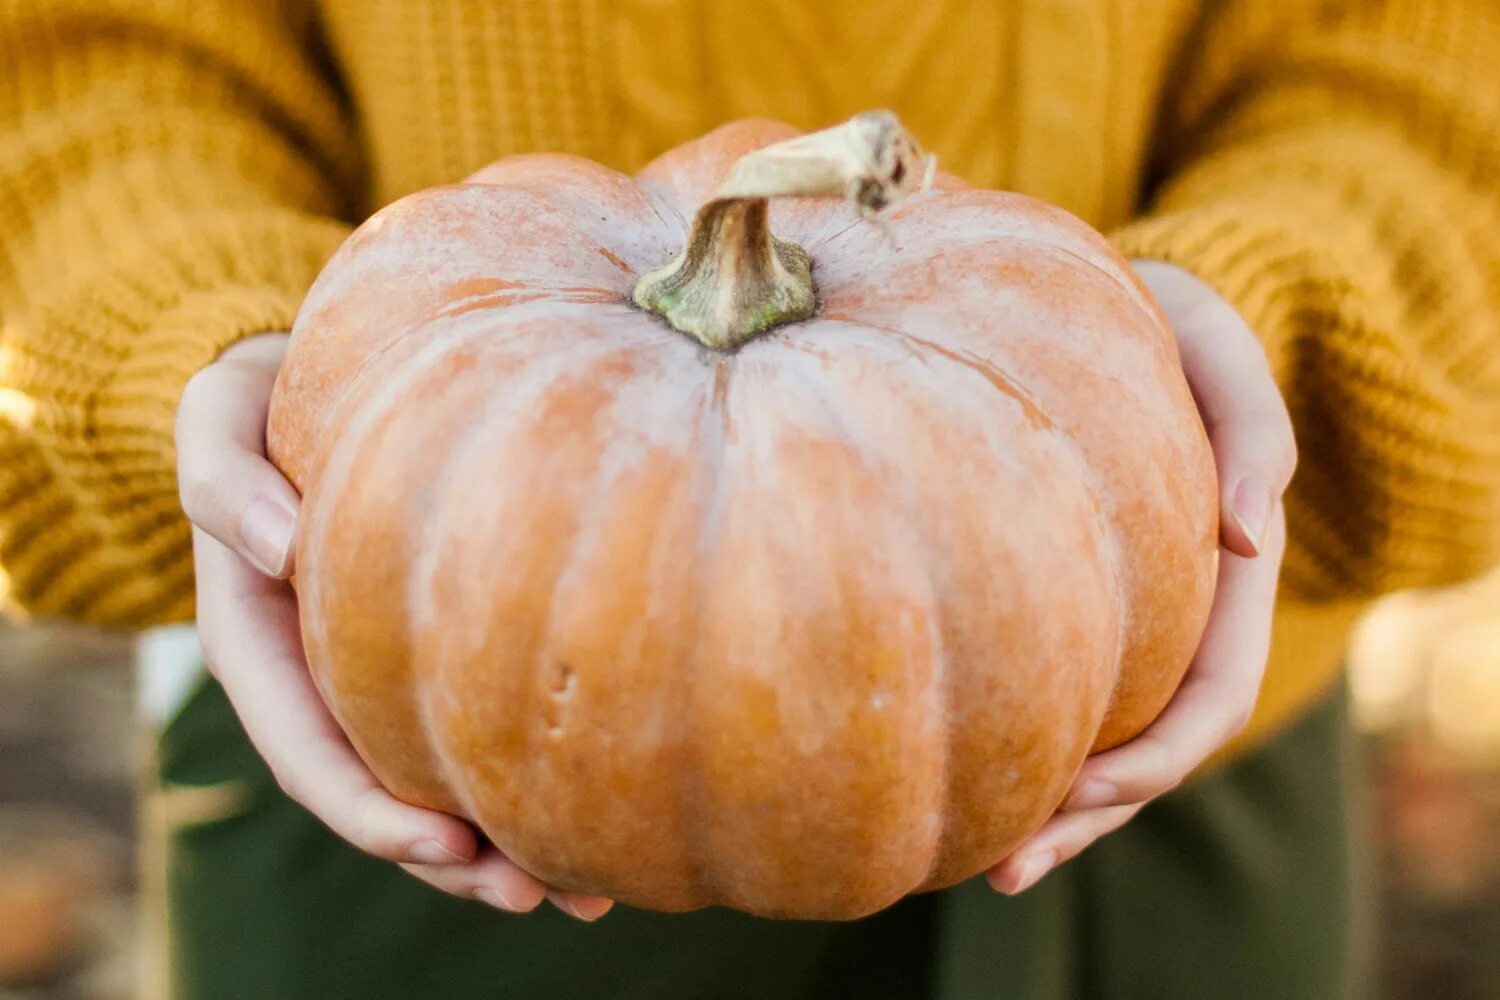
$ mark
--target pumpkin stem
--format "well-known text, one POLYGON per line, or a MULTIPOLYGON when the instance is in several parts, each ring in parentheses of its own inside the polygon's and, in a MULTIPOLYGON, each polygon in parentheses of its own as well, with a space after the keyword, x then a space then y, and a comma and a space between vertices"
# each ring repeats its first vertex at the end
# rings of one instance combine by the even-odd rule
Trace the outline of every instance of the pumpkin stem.
POLYGON ((770 233, 767 200, 774 197, 845 198, 867 219, 909 193, 922 182, 921 151, 892 112, 866 112, 836 127, 782 141, 751 152, 736 162, 714 196, 700 208, 691 226, 685 246, 672 261, 643 275, 634 289, 634 302, 710 348, 732 350, 768 328, 809 318, 817 308, 810 259, 804 248, 770 233))

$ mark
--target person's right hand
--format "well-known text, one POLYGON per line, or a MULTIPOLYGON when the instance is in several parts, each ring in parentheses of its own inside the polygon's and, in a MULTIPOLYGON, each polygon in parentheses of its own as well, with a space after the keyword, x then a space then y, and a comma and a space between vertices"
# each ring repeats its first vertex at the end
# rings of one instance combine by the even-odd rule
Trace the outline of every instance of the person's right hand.
POLYGON ((285 334, 268 334, 241 341, 190 380, 179 406, 176 427, 178 483, 183 507, 193 524, 199 635, 209 669, 222 686, 248 735, 284 791, 349 843, 375 856, 398 862, 408 872, 450 894, 476 898, 511 913, 531 911, 547 896, 563 911, 583 920, 598 919, 612 906, 608 898, 550 889, 478 839, 468 824, 453 816, 408 805, 390 795, 359 758, 316 691, 305 661, 291 576, 299 499, 295 490, 266 458, 265 432, 270 395, 289 340, 285 334))

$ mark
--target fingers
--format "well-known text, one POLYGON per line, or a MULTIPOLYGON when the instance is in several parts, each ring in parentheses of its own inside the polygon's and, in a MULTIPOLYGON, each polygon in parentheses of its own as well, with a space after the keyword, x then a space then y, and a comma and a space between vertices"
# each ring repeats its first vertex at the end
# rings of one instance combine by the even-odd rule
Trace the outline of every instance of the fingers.
POLYGON ((1279 505, 1272 511, 1271 526, 1263 556, 1251 559, 1224 553, 1220 565, 1218 587, 1203 639, 1181 687, 1160 717, 1138 738, 1085 762, 1063 807, 1070 811, 1118 805, 1143 803, 1176 787, 1205 759, 1241 730, 1254 707, 1268 655, 1280 560, 1285 541, 1284 516, 1279 505))
POLYGON ((584 922, 593 922, 612 909, 612 901, 604 897, 544 888, 540 882, 522 870, 494 848, 484 848, 471 862, 460 864, 401 864, 402 868, 410 874, 444 892, 459 897, 476 899, 492 907, 511 913, 530 913, 546 898, 561 911, 584 922))
POLYGON ((264 577, 206 532, 195 528, 194 541, 199 580, 199 625, 207 658, 251 740, 284 791, 346 841, 372 855, 401 863, 409 873, 444 891, 515 913, 529 912, 549 896, 561 910, 584 921, 596 920, 611 908, 613 902, 603 897, 552 890, 492 848, 480 850, 473 830, 458 818, 404 804, 386 792, 354 752, 316 691, 302 657, 295 598, 288 584, 264 577))
POLYGON ((1177 339, 1184 371, 1213 446, 1220 485, 1222 545, 1239 556, 1253 557, 1263 549, 1273 510, 1293 476, 1297 457, 1292 423, 1260 342, 1235 310, 1206 284, 1172 264, 1138 260, 1135 267, 1161 305, 1177 339))
POLYGON ((1263 363, 1242 373, 1235 384, 1227 387, 1228 378, 1203 376, 1204 369, 1227 362, 1220 351, 1205 351, 1188 375, 1201 409, 1216 415, 1205 419, 1220 482, 1221 543, 1231 554, 1252 558, 1264 551, 1273 513, 1292 477, 1297 460, 1291 422, 1279 393, 1263 363))
POLYGON ((606 897, 553 889, 548 892, 548 899, 559 909, 580 920, 591 922, 605 915, 613 907, 613 901, 606 897))
MULTIPOLYGON (((295 490, 265 458, 265 429, 269 401, 287 341, 286 335, 267 335, 239 343, 188 383, 179 406, 176 433, 181 500, 194 527, 199 629, 209 666, 224 688, 246 732, 284 792, 354 846, 377 857, 399 862, 408 872, 442 890, 513 912, 529 912, 549 896, 547 887, 490 847, 481 852, 473 829, 457 818, 405 804, 386 792, 356 754, 318 694, 303 659, 295 595, 280 578, 291 575, 298 500, 295 490)), ((582 920, 595 920, 609 910, 610 899, 555 890, 550 894, 557 907, 582 920)))
POLYGON ((1050 871, 1076 856, 1096 840, 1122 826, 1142 808, 1139 803, 1073 813, 1058 813, 1020 849, 986 874, 991 886, 997 891, 1007 894, 1016 894, 1031 888, 1050 871))
POLYGON ((547 895, 545 886, 515 865, 496 849, 486 847, 469 863, 441 864, 401 864, 404 871, 451 895, 476 899, 496 908, 513 913, 523 913, 533 911, 547 895))
POLYGON ((1205 633, 1185 679, 1166 709, 1147 731, 1125 745, 1086 761, 1060 811, 1020 849, 990 872, 991 883, 999 892, 1016 893, 1033 886, 1045 873, 1128 821, 1144 804, 1174 788, 1244 727, 1253 710, 1267 660, 1280 564, 1285 544, 1285 522, 1281 499, 1296 467, 1296 451, 1291 422, 1261 345, 1234 309, 1201 280, 1164 262, 1135 261, 1136 270, 1160 304, 1176 338, 1184 371, 1213 448, 1220 489, 1222 553, 1216 592, 1205 633))
POLYGON ((264 577, 201 529, 193 531, 198 581, 200 633, 209 667, 223 686, 248 735, 284 791, 351 844, 378 857, 400 861, 462 861, 474 856, 477 846, 474 832, 458 818, 404 804, 385 791, 354 752, 315 690, 302 657, 295 601, 290 585, 264 577))
POLYGON ((287 577, 292 572, 293 544, 299 499, 294 489, 265 457, 265 427, 270 396, 287 339, 286 335, 266 335, 239 343, 189 381, 179 404, 176 426, 178 477, 181 502, 191 522, 245 558, 270 577, 287 577))
POLYGON ((988 874, 995 890, 1010 894, 1025 891, 1058 865, 1074 857, 1094 841, 1123 825, 1148 802, 1178 786, 1200 763, 1242 729, 1254 706, 1267 657, 1279 565, 1285 542, 1284 517, 1279 504, 1273 510, 1265 551, 1258 559, 1227 554, 1221 559, 1218 586, 1209 623, 1188 675, 1165 711, 1145 733, 1120 747, 1086 761, 1062 807, 1030 840, 988 874))

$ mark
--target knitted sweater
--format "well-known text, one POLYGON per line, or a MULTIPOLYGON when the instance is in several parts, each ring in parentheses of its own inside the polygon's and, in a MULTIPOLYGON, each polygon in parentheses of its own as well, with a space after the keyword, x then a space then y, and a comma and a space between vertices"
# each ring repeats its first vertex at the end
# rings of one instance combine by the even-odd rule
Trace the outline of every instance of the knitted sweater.
POLYGON ((450 181, 501 155, 538 149, 569 150, 627 169, 730 118, 764 114, 812 128, 876 105, 895 109, 947 168, 980 185, 1017 189, 1062 205, 1112 235, 1125 253, 1169 259, 1204 278, 1233 303, 1263 338, 1297 426, 1303 464, 1289 496, 1290 542, 1268 680, 1246 742, 1275 730, 1335 677, 1346 626, 1362 602, 1392 588, 1456 581, 1494 560, 1500 547, 1500 190, 1500 7, 1468 0, 1233 0, 1201 4, 1180 0, 825 0, 0 0, 0 559, 12 604, 36 612, 129 627, 189 618, 194 610, 189 533, 175 497, 172 416, 183 382, 237 337, 290 327, 304 290, 353 223, 399 194, 450 181))

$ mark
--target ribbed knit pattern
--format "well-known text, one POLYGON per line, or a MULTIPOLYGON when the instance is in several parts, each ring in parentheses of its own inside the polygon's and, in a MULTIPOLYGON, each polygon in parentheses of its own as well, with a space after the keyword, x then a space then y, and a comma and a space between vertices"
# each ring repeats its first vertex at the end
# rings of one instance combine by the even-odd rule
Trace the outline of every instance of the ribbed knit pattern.
POLYGON ((289 326, 304 290, 352 222, 402 193, 454 180, 501 154, 559 148, 634 169, 656 153, 736 116, 771 115, 811 128, 875 105, 895 108, 950 169, 981 185, 1014 188, 1061 204, 1114 235, 1124 252, 1178 262, 1220 289, 1263 337, 1297 423, 1303 462, 1290 498, 1291 540, 1270 675, 1249 740, 1284 722, 1333 678, 1344 630, 1363 599, 1396 587, 1435 584, 1467 576, 1500 556, 1500 231, 1500 18, 1494 5, 1455 0, 1308 3, 1061 0, 1046 2, 707 0, 0 0, 0 555, 14 604, 40 612, 128 626, 184 618, 193 610, 188 533, 176 504, 171 439, 172 412, 185 379, 240 336, 289 326))

